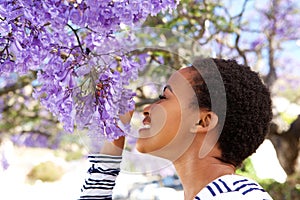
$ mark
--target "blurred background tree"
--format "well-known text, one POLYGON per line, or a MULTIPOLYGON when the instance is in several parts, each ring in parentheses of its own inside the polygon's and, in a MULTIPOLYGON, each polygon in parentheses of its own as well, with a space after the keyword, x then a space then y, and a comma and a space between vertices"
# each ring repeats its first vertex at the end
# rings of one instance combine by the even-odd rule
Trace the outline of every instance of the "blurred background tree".
MULTIPOLYGON (((171 13, 160 14, 156 16, 148 17, 143 26, 159 28, 166 31, 150 34, 140 33, 141 46, 149 46, 156 43, 158 38, 166 44, 173 44, 171 50, 150 48, 143 48, 132 51, 132 55, 144 56, 146 67, 140 73, 141 82, 153 81, 164 82, 173 70, 189 64, 187 60, 195 55, 210 56, 222 58, 232 58, 251 67, 262 74, 262 78, 272 92, 274 103, 274 119, 268 137, 274 146, 280 163, 288 176, 287 182, 283 187, 294 188, 293 195, 297 194, 299 199, 299 185, 297 191, 296 186, 299 181, 300 168, 299 163, 300 111, 300 92, 299 88, 300 78, 300 2, 295 0, 245 0, 241 1, 223 0, 197 0, 193 1, 181 0, 177 9, 171 13), (294 106, 293 112, 281 108, 283 101, 294 106), (163 81, 161 77, 166 77, 163 81)), ((44 108, 31 96, 34 89, 40 86, 36 81, 36 73, 30 73, 21 77, 13 74, 7 79, 0 78, 0 109, 1 113, 0 130, 1 136, 9 135, 16 144, 53 148, 57 148, 62 140, 63 126, 44 108)), ((153 87, 155 91, 149 94, 145 88, 146 84, 137 86, 135 101, 137 110, 141 109, 143 105, 153 102, 158 98, 153 93, 159 94, 161 87, 153 87)), ((281 200, 284 190, 279 194, 273 194, 281 200)), ((277 185, 272 188, 273 181, 269 188, 274 189, 277 185)))
MULTIPOLYGON (((300 5, 298 1, 282 0, 256 1, 245 0, 237 2, 237 1, 214 0, 216 1, 182 1, 176 11, 170 15, 162 15, 158 17, 148 18, 145 25, 172 29, 175 32, 180 32, 193 39, 194 41, 187 50, 192 50, 189 55, 191 56, 197 54, 200 50, 200 55, 208 54, 221 58, 233 58, 251 67, 262 74, 262 78, 271 91, 274 101, 274 119, 272 123, 268 137, 274 146, 280 163, 284 170, 288 176, 286 184, 281 185, 272 181, 267 184, 269 190, 274 190, 272 193, 275 199, 295 199, 299 198, 299 178, 300 170, 299 153, 300 147, 299 143, 300 131, 300 111, 299 107, 300 101, 299 88, 300 78, 300 60, 298 56, 300 52, 299 37, 300 39, 300 5), (287 105, 282 105, 284 101, 287 105)), ((177 56, 164 56, 165 63, 171 64, 173 68, 177 69, 185 64, 183 59, 180 58, 178 52, 177 56)), ((184 39, 182 38, 177 40, 184 43, 184 39)), ((163 38, 169 38, 168 34, 163 38)), ((252 174, 254 170, 250 170, 252 174)))
MULTIPOLYGON (((173 47, 172 55, 167 52, 147 51, 151 56, 150 63, 157 60, 155 56, 158 54, 164 57, 164 63, 176 69, 187 64, 185 59, 198 54, 203 56, 210 55, 221 58, 233 58, 251 67, 262 74, 262 78, 272 92, 272 96, 277 100, 281 98, 288 100, 289 104, 299 105, 300 101, 299 79, 300 73, 300 60, 298 56, 300 52, 299 42, 300 34, 300 6, 298 1, 287 0, 254 1, 246 0, 237 2, 235 1, 218 0, 210 1, 186 1, 182 0, 175 13, 153 17, 149 17, 144 25, 162 28, 171 29, 174 34, 181 33, 185 36, 170 37, 170 31, 165 35, 157 36, 160 38, 165 38, 165 42, 170 43, 167 38, 176 39, 181 43, 190 42, 185 38, 192 38, 193 44, 188 43, 189 49, 182 45, 178 45, 179 48, 173 47)), ((299 110, 298 106, 291 115, 279 108, 276 100, 277 105, 274 104, 274 120, 268 137, 272 142, 277 152, 280 163, 288 175, 299 173, 300 168, 297 159, 299 152, 300 121, 299 110)))

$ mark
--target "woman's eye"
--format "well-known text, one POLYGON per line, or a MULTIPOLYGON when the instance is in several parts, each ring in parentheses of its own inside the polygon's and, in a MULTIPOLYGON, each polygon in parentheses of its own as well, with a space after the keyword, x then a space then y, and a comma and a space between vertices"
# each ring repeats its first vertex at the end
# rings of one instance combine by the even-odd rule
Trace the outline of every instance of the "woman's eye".
POLYGON ((163 95, 159 95, 159 99, 165 99, 167 98, 163 95))

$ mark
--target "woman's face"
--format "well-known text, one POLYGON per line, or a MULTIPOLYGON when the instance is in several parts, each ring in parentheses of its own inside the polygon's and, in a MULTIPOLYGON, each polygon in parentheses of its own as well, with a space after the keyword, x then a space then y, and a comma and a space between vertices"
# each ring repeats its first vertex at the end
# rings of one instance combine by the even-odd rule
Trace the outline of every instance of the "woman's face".
POLYGON ((139 138, 136 145, 138 151, 144 153, 148 153, 172 160, 177 158, 185 152, 193 140, 194 134, 190 133, 190 128, 197 122, 199 114, 199 110, 194 107, 191 107, 191 102, 195 95, 195 94, 188 80, 191 75, 191 70, 188 68, 184 68, 174 73, 168 81, 166 86, 163 91, 162 98, 158 101, 144 108, 144 117, 143 123, 146 127, 139 130, 139 138))

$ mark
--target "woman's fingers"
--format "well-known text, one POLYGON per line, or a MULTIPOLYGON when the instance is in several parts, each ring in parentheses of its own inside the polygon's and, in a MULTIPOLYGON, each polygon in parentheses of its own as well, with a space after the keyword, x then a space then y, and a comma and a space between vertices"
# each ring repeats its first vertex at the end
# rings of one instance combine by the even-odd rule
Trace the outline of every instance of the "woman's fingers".
MULTIPOLYGON (((124 147, 125 141, 125 136, 120 136, 119 138, 114 140, 113 142, 105 141, 105 142, 100 152, 100 153, 105 154, 118 156, 121 155, 124 147)), ((134 111, 132 110, 119 117, 121 121, 124 125, 127 124, 131 123, 130 122, 134 111)))
POLYGON ((130 123, 134 110, 133 110, 131 111, 130 111, 124 114, 125 115, 120 115, 119 117, 121 121, 123 124, 127 124, 130 123))

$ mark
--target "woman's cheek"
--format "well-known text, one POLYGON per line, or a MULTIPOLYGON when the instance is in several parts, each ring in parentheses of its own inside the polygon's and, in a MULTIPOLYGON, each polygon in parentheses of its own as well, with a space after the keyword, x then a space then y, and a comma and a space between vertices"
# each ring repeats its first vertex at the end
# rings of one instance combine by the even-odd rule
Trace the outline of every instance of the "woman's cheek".
POLYGON ((168 118, 167 114, 168 115, 167 111, 164 107, 159 104, 153 106, 150 117, 151 119, 150 137, 156 136, 158 134, 169 124, 167 124, 168 118))

